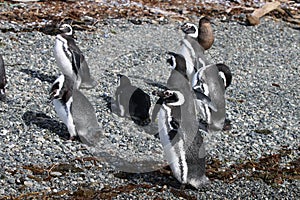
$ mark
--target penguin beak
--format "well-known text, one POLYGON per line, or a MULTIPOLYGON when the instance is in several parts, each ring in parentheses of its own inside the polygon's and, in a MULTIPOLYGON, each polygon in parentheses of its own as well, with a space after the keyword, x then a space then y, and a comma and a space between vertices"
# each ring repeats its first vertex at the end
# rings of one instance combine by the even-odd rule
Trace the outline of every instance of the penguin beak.
POLYGON ((160 97, 164 97, 164 93, 160 91, 155 91, 157 90, 153 91, 152 90, 152 95, 154 95, 160 97))

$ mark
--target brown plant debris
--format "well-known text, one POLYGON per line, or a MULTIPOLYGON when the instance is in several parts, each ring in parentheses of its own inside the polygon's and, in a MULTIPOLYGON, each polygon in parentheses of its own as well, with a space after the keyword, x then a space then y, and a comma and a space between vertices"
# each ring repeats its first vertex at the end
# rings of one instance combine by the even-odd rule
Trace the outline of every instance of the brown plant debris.
POLYGON ((280 2, 276 1, 274 2, 267 2, 265 5, 258 9, 254 10, 254 12, 250 15, 247 16, 247 20, 250 25, 258 25, 260 22, 260 18, 267 14, 268 13, 280 7, 280 2))
MULTIPOLYGON (((283 163, 284 156, 291 156, 293 153, 299 155, 300 147, 296 149, 289 149, 285 146, 275 154, 263 156, 257 160, 246 160, 239 163, 233 164, 228 167, 218 159, 212 159, 207 161, 206 173, 210 180, 221 180, 227 183, 231 183, 241 178, 252 179, 259 179, 268 184, 275 186, 289 180, 300 180, 300 156, 288 163, 283 163)), ((16 197, 8 196, 2 199, 12 199, 16 200, 23 199, 62 199, 60 198, 81 200, 86 199, 111 199, 125 193, 130 194, 139 194, 144 193, 156 199, 162 199, 158 196, 154 196, 159 192, 167 190, 173 194, 176 198, 193 199, 198 199, 194 196, 190 195, 184 190, 178 188, 178 184, 175 179, 170 175, 170 169, 166 167, 165 169, 156 171, 146 174, 147 177, 151 174, 155 177, 165 177, 163 179, 148 181, 137 184, 130 181, 126 185, 116 186, 105 185, 101 190, 94 190, 88 187, 90 186, 77 185, 77 189, 75 191, 63 190, 56 192, 46 191, 32 192, 26 193, 16 197)), ((56 164, 49 166, 37 166, 35 165, 23 166, 23 168, 32 172, 32 175, 28 174, 27 177, 39 181, 46 181, 51 179, 51 172, 59 172, 66 176, 70 173, 76 173, 85 170, 75 166, 74 162, 89 162, 94 161, 94 157, 87 157, 85 158, 79 158, 69 163, 56 164)), ((114 175, 116 178, 132 180, 136 174, 120 172, 114 175)), ((17 170, 12 170, 7 172, 14 173, 21 173, 17 170)))
MULTIPOLYGON (((230 20, 237 20, 245 22, 245 15, 250 15, 254 11, 253 16, 265 14, 276 18, 280 18, 291 23, 300 24, 299 19, 300 13, 299 5, 294 1, 281 0, 278 8, 268 13, 257 10, 259 4, 252 1, 228 1, 205 3, 201 1, 188 0, 184 1, 168 0, 170 1, 158 0, 132 0, 125 3, 122 1, 99 1, 95 0, 91 1, 65 1, 61 0, 43 1, 15 2, 4 0, 0 0, 0 20, 9 21, 13 21, 19 24, 28 25, 22 31, 40 30, 50 34, 56 26, 61 23, 70 23, 77 26, 74 28, 87 30, 91 31, 94 30, 94 25, 107 19, 120 18, 130 19, 139 23, 143 21, 158 23, 170 20, 181 21, 187 21, 194 16, 198 17, 206 15, 212 17, 230 20)), ((13 31, 11 30, 1 30, 4 31, 13 31)), ((272 4, 268 2, 266 5, 272 4)))
POLYGON ((248 160, 243 162, 239 164, 234 164, 227 168, 222 166, 221 162, 217 159, 213 159, 208 162, 207 169, 207 174, 209 178, 213 180, 215 179, 222 180, 225 182, 232 182, 242 177, 247 178, 260 179, 264 181, 265 183, 273 185, 276 184, 282 184, 284 180, 300 180, 300 158, 290 162, 283 166, 281 165, 281 161, 284 156, 290 155, 294 151, 298 151, 296 150, 288 149, 285 147, 278 152, 280 153, 265 156, 258 159, 258 161, 248 160))

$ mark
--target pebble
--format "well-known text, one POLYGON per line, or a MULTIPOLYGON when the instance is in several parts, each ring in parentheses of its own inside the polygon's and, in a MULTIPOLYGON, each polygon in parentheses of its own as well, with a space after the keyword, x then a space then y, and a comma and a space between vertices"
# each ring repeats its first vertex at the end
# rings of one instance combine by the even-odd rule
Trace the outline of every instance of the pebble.
POLYGON ((54 171, 49 173, 51 174, 50 175, 55 177, 59 177, 62 176, 62 173, 54 171))

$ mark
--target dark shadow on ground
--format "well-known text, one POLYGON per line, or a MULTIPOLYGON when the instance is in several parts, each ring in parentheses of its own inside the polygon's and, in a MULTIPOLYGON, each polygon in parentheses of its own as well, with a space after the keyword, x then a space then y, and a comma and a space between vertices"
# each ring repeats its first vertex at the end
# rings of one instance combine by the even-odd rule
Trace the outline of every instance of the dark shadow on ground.
POLYGON ((67 139, 69 138, 69 134, 66 126, 62 123, 48 116, 44 113, 40 112, 27 111, 23 114, 22 119, 26 125, 26 126, 30 126, 33 124, 34 124, 40 128, 42 129, 46 129, 53 133, 57 134, 61 137, 65 139, 67 139))
POLYGON ((126 179, 131 180, 134 182, 135 182, 142 179, 143 180, 146 182, 156 186, 161 186, 162 188, 165 184, 166 185, 170 186, 176 189, 180 189, 181 185, 181 183, 176 180, 172 175, 172 174, 171 170, 169 166, 165 166, 164 168, 157 170, 149 172, 143 173, 137 173, 119 172, 115 173, 114 176, 121 179, 126 179))
POLYGON ((39 72, 34 70, 28 69, 22 69, 19 71, 27 74, 34 78, 38 78, 40 80, 44 82, 47 82, 52 84, 57 78, 56 76, 50 76, 39 72))

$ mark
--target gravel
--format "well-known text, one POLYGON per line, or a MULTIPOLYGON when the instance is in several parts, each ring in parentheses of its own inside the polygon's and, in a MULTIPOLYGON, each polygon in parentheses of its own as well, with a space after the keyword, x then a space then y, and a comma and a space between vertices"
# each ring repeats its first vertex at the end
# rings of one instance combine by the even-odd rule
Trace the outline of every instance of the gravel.
MULTIPOLYGON (((99 190, 118 199, 139 198, 167 198, 230 199, 236 198, 253 199, 299 199, 299 180, 285 181, 276 187, 271 186, 260 180, 241 178, 232 183, 226 183, 221 180, 213 180, 209 186, 198 191, 188 188, 184 191, 187 196, 174 192, 173 185, 179 185, 171 175, 163 175, 150 169, 161 169, 165 164, 161 146, 158 139, 153 136, 157 133, 157 124, 153 123, 146 127, 139 127, 130 120, 111 113, 108 106, 117 86, 117 73, 128 75, 133 84, 149 93, 158 88, 157 84, 165 84, 170 72, 165 61, 167 51, 176 51, 183 36, 176 23, 135 25, 125 20, 107 20, 105 24, 98 25, 96 32, 76 32, 77 42, 86 57, 92 73, 99 83, 96 88, 83 91, 95 108, 98 121, 103 130, 104 138, 100 147, 91 149, 78 141, 66 141, 68 133, 66 128, 57 116, 52 105, 47 98, 51 84, 60 73, 54 59, 52 50, 55 37, 38 32, 0 32, 0 51, 6 64, 7 84, 7 102, 0 102, 0 133, 1 137, 0 154, 0 198, 18 197, 35 192, 42 194, 51 194, 53 198, 67 198, 86 188, 95 191, 99 190), (130 190, 129 184, 141 186, 130 190)), ((232 69, 233 81, 226 93, 228 119, 232 120, 232 127, 230 131, 216 133, 211 136, 207 150, 209 158, 218 158, 227 166, 248 159, 256 160, 262 156, 277 153, 284 146, 296 150, 283 160, 282 165, 299 158, 299 96, 300 36, 299 31, 291 28, 283 22, 265 19, 259 26, 249 27, 233 22, 224 23, 216 20, 214 26, 216 41, 207 54, 212 63, 224 62, 232 69), (263 134, 257 130, 268 130, 270 134, 263 134)), ((1 21, 0 26, 15 26, 17 25, 1 21)), ((153 104, 156 99, 151 94, 153 104)))

